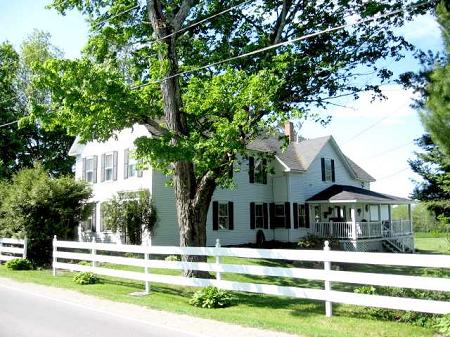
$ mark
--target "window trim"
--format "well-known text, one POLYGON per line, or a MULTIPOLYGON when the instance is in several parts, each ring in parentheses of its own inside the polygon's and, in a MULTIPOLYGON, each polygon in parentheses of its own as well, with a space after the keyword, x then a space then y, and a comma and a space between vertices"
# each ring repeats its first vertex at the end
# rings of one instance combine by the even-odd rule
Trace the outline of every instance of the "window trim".
POLYGON ((308 207, 306 204, 302 203, 298 203, 297 208, 298 227, 299 228, 309 228, 306 217, 306 207, 308 207), (303 209, 303 213, 302 211, 303 209))
POLYGON ((263 229, 265 228, 264 209, 264 203, 255 203, 255 229, 263 229), (258 205, 261 209, 261 215, 258 215, 257 212, 258 205), (261 227, 258 223, 258 219, 261 219, 261 227))
POLYGON ((114 181, 114 152, 108 152, 104 153, 104 182, 110 182, 114 181), (108 157, 111 157, 111 165, 109 166, 107 166, 107 161, 108 157), (110 171, 110 179, 108 179, 108 175, 107 173, 109 169, 110 171))
POLYGON ((227 202, 222 201, 218 201, 218 215, 217 213, 218 219, 218 230, 221 231, 225 230, 229 230, 230 220, 230 216, 229 203, 227 202), (226 228, 222 227, 221 226, 221 218, 226 219, 226 224, 227 224, 226 228), (225 206, 226 208, 226 215, 221 215, 221 207, 222 207, 225 206))

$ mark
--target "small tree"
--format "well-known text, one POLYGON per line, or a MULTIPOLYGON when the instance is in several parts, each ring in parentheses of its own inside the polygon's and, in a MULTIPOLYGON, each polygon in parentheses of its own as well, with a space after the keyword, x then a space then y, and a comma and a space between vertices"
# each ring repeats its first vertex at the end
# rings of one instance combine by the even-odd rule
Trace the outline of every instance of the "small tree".
POLYGON ((52 239, 54 235, 67 240, 74 239, 77 226, 87 215, 84 202, 91 196, 91 190, 85 182, 75 181, 70 177, 63 177, 55 179, 49 177, 48 173, 39 164, 37 166, 31 169, 25 169, 14 175, 11 181, 2 188, 2 201, 0 205, 0 236, 28 237, 28 258, 37 266, 43 266, 49 264, 52 258, 52 239))
POLYGON ((107 202, 101 205, 106 228, 115 232, 119 232, 124 234, 126 239, 128 239, 130 244, 142 244, 142 232, 147 231, 151 236, 157 221, 156 211, 151 201, 151 196, 148 190, 134 192, 123 192, 119 193, 107 202))

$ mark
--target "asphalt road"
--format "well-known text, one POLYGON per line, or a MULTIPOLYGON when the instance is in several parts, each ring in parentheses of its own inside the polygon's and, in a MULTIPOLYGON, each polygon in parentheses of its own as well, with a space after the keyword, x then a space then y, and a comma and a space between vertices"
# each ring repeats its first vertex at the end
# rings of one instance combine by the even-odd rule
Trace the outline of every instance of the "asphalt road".
POLYGON ((10 287, 0 286, 0 337, 84 337, 88 336, 103 337, 170 337, 174 336, 181 337, 189 337, 198 336, 178 330, 128 317, 89 307, 39 294, 35 294, 10 287))

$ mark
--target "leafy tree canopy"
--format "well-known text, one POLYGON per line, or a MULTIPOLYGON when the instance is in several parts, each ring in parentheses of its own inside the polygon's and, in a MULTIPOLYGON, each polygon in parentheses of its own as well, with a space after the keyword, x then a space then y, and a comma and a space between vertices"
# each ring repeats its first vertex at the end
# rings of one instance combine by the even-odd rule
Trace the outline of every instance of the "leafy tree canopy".
POLYGON ((436 218, 440 217, 445 222, 450 223, 450 163, 447 157, 433 141, 429 134, 425 134, 415 142, 424 151, 416 153, 417 158, 409 161, 409 165, 414 172, 421 176, 423 182, 417 182, 411 197, 418 200, 425 202, 427 206, 434 214, 436 218))
POLYGON ((426 107, 421 114, 422 121, 426 129, 431 135, 435 143, 439 145, 444 153, 450 157, 450 17, 449 8, 445 8, 450 4, 442 2, 437 9, 437 15, 446 49, 446 53, 444 58, 440 62, 436 62, 435 67, 429 77, 429 82, 425 96, 426 101, 425 105, 426 107))
POLYGON ((0 124, 9 124, 0 128, 0 178, 9 178, 15 172, 25 167, 32 167, 36 161, 40 161, 44 167, 55 176, 71 173, 71 169, 74 159, 68 156, 68 150, 74 138, 66 135, 64 128, 58 127, 53 130, 44 130, 40 124, 36 122, 22 123, 21 128, 17 128, 15 121, 29 114, 30 100, 44 102, 48 96, 43 92, 32 87, 31 80, 36 75, 36 65, 44 63, 48 59, 62 56, 61 52, 51 45, 49 35, 39 31, 34 31, 23 43, 19 52, 15 51, 11 44, 4 42, 0 46, 0 124))

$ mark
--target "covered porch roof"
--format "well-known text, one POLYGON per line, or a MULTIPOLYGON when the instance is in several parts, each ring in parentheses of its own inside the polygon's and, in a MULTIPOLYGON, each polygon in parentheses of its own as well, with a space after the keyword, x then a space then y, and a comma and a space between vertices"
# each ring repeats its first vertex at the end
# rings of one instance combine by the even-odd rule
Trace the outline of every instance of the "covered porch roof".
POLYGON ((388 204, 410 204, 413 202, 409 199, 388 195, 353 186, 335 184, 311 197, 305 201, 308 202, 316 202, 321 203, 325 202, 330 203, 354 203, 358 202, 388 204))

